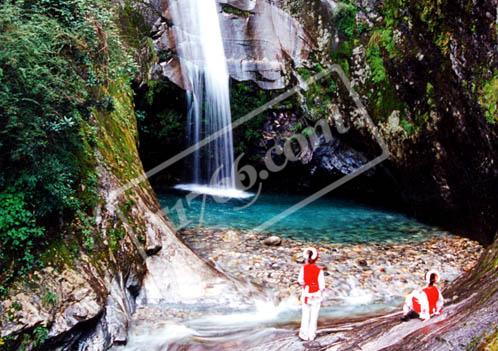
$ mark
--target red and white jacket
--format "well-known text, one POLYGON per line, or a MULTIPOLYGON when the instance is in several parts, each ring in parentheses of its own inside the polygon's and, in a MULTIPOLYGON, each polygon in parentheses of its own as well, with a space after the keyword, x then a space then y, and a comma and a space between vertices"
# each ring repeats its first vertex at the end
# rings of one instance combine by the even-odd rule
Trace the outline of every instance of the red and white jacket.
POLYGON ((321 302, 322 296, 322 292, 325 287, 325 282, 323 270, 318 266, 314 264, 304 264, 299 272, 298 281, 301 286, 303 286, 303 290, 301 300, 301 302, 306 304, 308 303, 321 302))
POLYGON ((430 286, 428 285, 427 287, 421 290, 417 290, 413 292, 407 297, 405 302, 408 307, 415 312, 419 314, 420 318, 424 320, 428 320, 431 316, 439 314, 441 312, 444 302, 443 296, 439 290, 436 285, 430 286))

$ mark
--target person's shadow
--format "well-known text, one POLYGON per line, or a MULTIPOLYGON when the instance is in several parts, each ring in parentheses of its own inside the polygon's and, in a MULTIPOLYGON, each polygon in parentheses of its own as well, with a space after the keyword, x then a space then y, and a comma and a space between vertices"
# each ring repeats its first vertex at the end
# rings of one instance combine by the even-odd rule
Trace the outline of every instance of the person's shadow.
POLYGON ((314 351, 322 350, 323 348, 321 344, 317 340, 313 340, 311 341, 307 341, 303 342, 303 346, 304 346, 306 350, 316 350, 314 351))

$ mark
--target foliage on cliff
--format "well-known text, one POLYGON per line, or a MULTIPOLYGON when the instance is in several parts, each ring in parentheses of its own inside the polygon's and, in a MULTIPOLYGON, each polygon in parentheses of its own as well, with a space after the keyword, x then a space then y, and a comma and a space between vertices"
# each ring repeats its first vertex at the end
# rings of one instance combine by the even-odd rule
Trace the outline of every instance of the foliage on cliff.
POLYGON ((458 90, 463 93, 476 118, 482 119, 484 115, 490 124, 496 119, 496 97, 498 93, 496 82, 497 57, 490 45, 496 41, 497 33, 493 22, 488 15, 492 9, 492 2, 486 1, 476 7, 468 1, 429 1, 387 0, 377 7, 381 19, 365 32, 360 41, 364 42, 367 37, 366 59, 371 71, 369 88, 373 91, 368 100, 373 116, 379 120, 385 119, 393 110, 399 110, 404 118, 417 128, 425 125, 430 119, 431 113, 443 114, 448 104, 444 96, 458 90), (446 91, 439 90, 445 85, 454 84, 446 91), (481 111, 477 108, 480 101, 481 111))
MULTIPOLYGON (((496 190, 498 179, 496 170, 498 143, 498 88, 497 79, 498 65, 496 7, 492 0, 487 0, 476 3, 468 0, 442 1, 408 0, 363 1, 354 0, 330 1, 282 0, 279 6, 294 16, 315 41, 314 50, 305 63, 305 68, 293 68, 289 77, 292 85, 299 84, 294 77, 306 78, 332 64, 340 65, 389 146, 391 157, 385 164, 397 182, 397 187, 384 186, 385 180, 379 171, 379 183, 366 185, 369 190, 382 188, 382 193, 388 192, 415 215, 460 232, 465 232, 487 244, 493 241, 498 223, 496 190), (417 181, 412 181, 411 174, 418 174, 417 181)), ((335 78, 324 80, 302 92, 302 108, 297 108, 296 131, 304 131, 308 123, 320 118, 332 118, 337 110, 344 116, 350 116, 354 126, 347 135, 340 135, 341 140, 353 144, 358 151, 374 154, 377 146, 370 142, 369 133, 355 117, 359 111, 351 102, 348 91, 335 78)))
POLYGON ((496 82, 497 58, 495 45, 497 38, 493 1, 485 1, 476 5, 469 1, 436 1, 389 0, 378 2, 364 2, 353 0, 343 0, 329 6, 322 1, 303 2, 296 0, 285 0, 285 5, 306 27, 317 39, 317 49, 308 66, 312 68, 318 64, 338 63, 350 78, 355 78, 351 68, 357 68, 359 56, 368 64, 368 71, 360 77, 361 83, 356 88, 362 94, 370 115, 378 122, 386 121, 392 111, 399 111, 402 126, 408 134, 413 134, 428 123, 434 114, 446 109, 449 101, 442 101, 443 96, 458 90, 464 93, 466 102, 472 103, 473 115, 494 125, 497 115, 496 106, 498 91, 496 82))
POLYGON ((0 237, 3 245, 0 260, 0 282, 6 286, 18 275, 42 264, 39 255, 52 241, 60 239, 64 231, 78 241, 86 240, 81 226, 73 227, 69 234, 67 226, 75 218, 86 218, 98 201, 96 193, 97 178, 95 168, 96 162, 94 150, 97 146, 98 126, 94 118, 95 114, 109 114, 119 106, 110 87, 117 82, 126 86, 137 70, 121 41, 114 21, 115 15, 108 1, 72 0, 4 1, 0 6, 0 148, 0 195, 2 202, 0 209, 0 237))

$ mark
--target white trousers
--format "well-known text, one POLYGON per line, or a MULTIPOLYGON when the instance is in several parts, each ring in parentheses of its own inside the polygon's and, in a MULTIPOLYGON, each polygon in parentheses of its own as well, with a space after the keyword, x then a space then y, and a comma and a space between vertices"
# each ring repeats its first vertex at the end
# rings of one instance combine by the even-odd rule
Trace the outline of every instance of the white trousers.
POLYGON ((317 327, 317 323, 319 314, 321 299, 309 299, 307 303, 302 303, 302 317, 300 330, 299 337, 304 340, 314 340, 316 336, 317 327))

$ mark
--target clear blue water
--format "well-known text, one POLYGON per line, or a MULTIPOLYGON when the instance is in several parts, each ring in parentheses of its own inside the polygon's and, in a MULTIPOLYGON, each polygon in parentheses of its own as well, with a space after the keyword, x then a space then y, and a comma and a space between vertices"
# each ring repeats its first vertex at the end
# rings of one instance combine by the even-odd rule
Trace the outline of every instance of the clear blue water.
MULTIPOLYGON (((321 198, 279 221, 264 231, 288 238, 307 241, 341 243, 397 243, 419 241, 443 233, 441 230, 423 224, 414 219, 399 213, 371 207, 350 201, 340 200, 329 198, 321 198)), ((217 228, 254 229, 305 198, 296 195, 274 194, 260 195, 252 205, 246 206, 254 199, 240 200, 233 199, 223 203, 217 202, 211 197, 206 196, 205 201, 201 195, 189 202, 185 199, 185 194, 163 194, 158 196, 162 207, 176 227, 181 227, 184 222, 180 221, 181 216, 177 210, 171 210, 175 205, 182 204, 184 210, 183 215, 189 222, 185 227, 192 227, 199 226, 217 228)))

